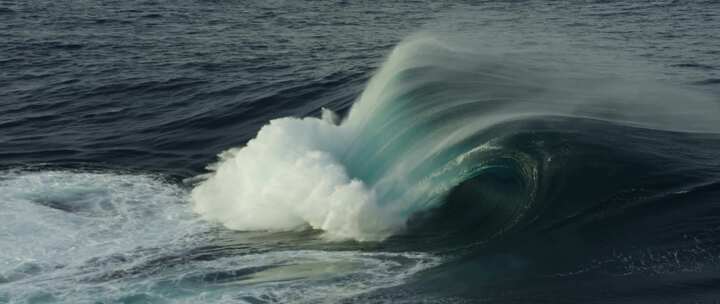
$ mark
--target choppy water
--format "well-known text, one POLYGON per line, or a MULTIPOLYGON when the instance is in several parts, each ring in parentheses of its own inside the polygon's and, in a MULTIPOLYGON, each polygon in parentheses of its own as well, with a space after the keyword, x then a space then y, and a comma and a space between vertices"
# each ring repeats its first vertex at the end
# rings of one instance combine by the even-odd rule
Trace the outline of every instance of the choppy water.
POLYGON ((0 302, 17 303, 385 303, 531 303, 598 302, 605 303, 712 302, 720 299, 720 206, 720 5, 714 1, 432 1, 365 3, 345 1, 181 1, 0 1, 0 302))

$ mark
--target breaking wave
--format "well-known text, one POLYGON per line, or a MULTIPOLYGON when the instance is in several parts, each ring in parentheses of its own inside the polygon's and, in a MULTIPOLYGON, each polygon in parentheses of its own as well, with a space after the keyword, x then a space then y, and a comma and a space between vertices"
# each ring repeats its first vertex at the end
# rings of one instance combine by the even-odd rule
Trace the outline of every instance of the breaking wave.
POLYGON ((422 34, 411 37, 396 47, 343 120, 325 108, 322 117, 284 118, 272 120, 245 146, 226 151, 191 193, 195 211, 208 220, 217 221, 234 230, 290 230, 311 228, 323 230, 329 239, 383 240, 392 235, 412 230, 453 199, 477 202, 482 216, 471 216, 470 222, 493 222, 484 235, 493 235, 511 228, 536 204, 541 179, 554 155, 542 145, 543 139, 512 145, 508 138, 531 134, 551 121, 555 132, 592 124, 592 132, 579 132, 594 137, 606 127, 625 130, 717 132, 717 124, 709 113, 718 113, 718 107, 709 97, 677 87, 584 70, 574 65, 533 59, 531 54, 505 53, 422 34))

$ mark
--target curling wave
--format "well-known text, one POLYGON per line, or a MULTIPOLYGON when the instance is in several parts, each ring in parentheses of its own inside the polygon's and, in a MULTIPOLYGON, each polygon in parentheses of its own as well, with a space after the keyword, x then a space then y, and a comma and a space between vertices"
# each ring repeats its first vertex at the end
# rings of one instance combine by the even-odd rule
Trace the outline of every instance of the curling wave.
POLYGON ((322 229, 330 239, 381 240, 412 227, 454 198, 466 201, 468 195, 486 202, 482 210, 493 213, 494 217, 472 217, 471 222, 485 221, 494 222, 488 236, 510 228, 534 206, 545 164, 552 156, 509 147, 504 139, 515 133, 533 133, 523 122, 554 119, 569 121, 563 127, 573 128, 573 121, 596 121, 602 124, 652 130, 716 132, 717 128, 711 113, 718 113, 717 105, 707 96, 677 88, 642 81, 621 79, 612 75, 599 75, 560 63, 533 60, 532 54, 507 54, 443 40, 431 35, 415 35, 396 47, 341 123, 334 113, 324 109, 322 118, 282 118, 271 121, 245 146, 221 153, 219 162, 210 167, 212 171, 192 191, 193 209, 207 219, 237 230, 290 230, 307 228, 322 229), (482 185, 492 186, 478 193, 482 185))

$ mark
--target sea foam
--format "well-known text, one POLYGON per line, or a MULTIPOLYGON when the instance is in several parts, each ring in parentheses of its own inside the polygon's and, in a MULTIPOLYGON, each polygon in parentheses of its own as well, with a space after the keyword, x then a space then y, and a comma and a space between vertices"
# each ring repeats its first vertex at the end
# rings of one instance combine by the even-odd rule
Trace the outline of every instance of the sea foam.
POLYGON ((211 176, 192 191, 194 210, 208 219, 220 221, 229 228, 240 230, 291 230, 309 226, 326 231, 329 238, 353 238, 361 240, 370 240, 383 238, 396 229, 399 223, 393 221, 377 204, 377 198, 373 190, 361 181, 350 177, 336 156, 345 144, 344 130, 326 120, 311 118, 283 118, 272 121, 260 130, 257 136, 243 148, 230 150, 222 154, 220 162, 211 176))

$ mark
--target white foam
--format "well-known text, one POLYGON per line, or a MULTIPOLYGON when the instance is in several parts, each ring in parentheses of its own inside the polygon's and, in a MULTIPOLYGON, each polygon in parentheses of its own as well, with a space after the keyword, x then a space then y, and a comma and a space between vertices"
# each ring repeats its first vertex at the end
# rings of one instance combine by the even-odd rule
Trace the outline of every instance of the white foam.
POLYGON ((114 258, 132 263, 141 263, 144 259, 137 255, 151 255, 163 250, 172 250, 177 243, 187 241, 186 237, 206 228, 187 208, 187 192, 179 187, 148 175, 54 171, 31 172, 15 171, 0 172, 0 201, 4 205, 0 210, 0 245, 0 281, 11 282, 0 285, 0 300, 4 292, 11 292, 12 298, 21 302, 39 294, 61 294, 74 292, 62 282, 73 285, 73 281, 84 276, 105 271, 114 258))
MULTIPOLYGON (((19 171, 0 171, 0 220, 2 227, 0 234, 0 302, 16 303, 39 302, 61 302, 76 303, 111 302, 236 303, 246 301, 250 303, 270 299, 282 303, 316 303, 323 301, 338 300, 374 290, 398 285, 414 274, 439 263, 439 258, 425 253, 396 253, 345 251, 287 250, 265 252, 261 250, 235 251, 236 247, 229 245, 225 254, 212 259, 192 258, 191 252, 199 252, 218 245, 207 234, 210 227, 203 224, 187 207, 188 193, 178 186, 147 175, 58 171, 27 172, 19 171), (176 260, 179 253, 183 259, 176 260)), ((324 182, 339 182, 336 197, 346 203, 345 195, 355 199, 371 194, 359 184, 341 176, 342 170, 327 168, 329 161, 320 157, 316 165, 325 173, 335 170, 334 180, 324 182)), ((329 215, 326 222, 334 223, 329 215)))
POLYGON ((241 303, 255 303, 260 299, 270 299, 278 303, 336 303, 348 298, 380 289, 401 285, 408 279, 419 272, 435 266, 441 262, 441 258, 429 254, 413 252, 394 253, 382 252, 333 251, 297 250, 293 251, 280 251, 232 257, 196 264, 190 269, 182 269, 184 276, 198 276, 235 269, 268 268, 241 278, 222 292, 203 292, 188 298, 173 300, 180 303, 216 302, 241 303))
POLYGON ((351 178, 337 158, 346 144, 342 141, 348 138, 345 130, 325 120, 313 118, 298 119, 294 118, 283 118, 272 121, 260 130, 256 138, 250 141, 245 147, 228 151, 221 155, 221 160, 214 173, 192 191, 194 210, 210 220, 219 221, 229 228, 239 230, 286 230, 301 229, 308 226, 326 231, 329 238, 337 239, 352 238, 360 240, 377 240, 388 236, 401 224, 393 220, 392 215, 379 206, 375 192, 359 180, 351 178))

